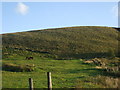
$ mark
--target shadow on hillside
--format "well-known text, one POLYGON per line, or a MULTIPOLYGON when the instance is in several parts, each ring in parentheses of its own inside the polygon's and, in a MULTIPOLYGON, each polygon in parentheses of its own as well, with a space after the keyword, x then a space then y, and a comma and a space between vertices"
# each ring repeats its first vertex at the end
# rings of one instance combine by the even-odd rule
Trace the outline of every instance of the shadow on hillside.
POLYGON ((93 76, 95 75, 99 75, 103 73, 100 73, 104 70, 100 69, 91 68, 89 69, 78 69, 68 70, 68 72, 73 73, 86 73, 93 76))
POLYGON ((73 53, 69 54, 63 53, 60 55, 57 56, 59 57, 55 59, 59 60, 65 60, 78 59, 86 59, 99 58, 104 58, 109 56, 109 54, 105 52, 106 53, 98 53, 94 52, 96 53, 84 53, 80 54, 82 53, 76 54, 73 53))
MULTIPOLYGON (((42 51, 29 49, 15 48, 10 48, 13 49, 25 51, 27 51, 35 53, 46 54, 44 55, 48 58, 52 58, 58 60, 65 60, 80 59, 85 59, 100 58, 105 58, 110 56, 110 52, 101 52, 87 53, 77 53, 77 54, 74 52, 70 53, 70 51, 67 52, 61 51, 61 53, 57 53, 57 51, 56 51, 53 53, 49 51, 42 51)), ((115 52, 115 56, 119 56, 120 51, 119 53, 118 51, 116 54, 115 52)))
POLYGON ((90 76, 95 76, 100 75, 105 76, 116 77, 120 77, 120 73, 116 73, 106 72, 106 70, 105 69, 101 69, 91 68, 89 69, 78 69, 68 70, 69 73, 86 73, 90 76))

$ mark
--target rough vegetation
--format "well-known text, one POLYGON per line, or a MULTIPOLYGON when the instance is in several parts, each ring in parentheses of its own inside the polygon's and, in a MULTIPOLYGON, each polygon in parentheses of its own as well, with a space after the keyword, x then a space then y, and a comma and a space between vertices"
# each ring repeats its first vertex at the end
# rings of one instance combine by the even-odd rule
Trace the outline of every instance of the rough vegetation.
POLYGON ((118 44, 119 40, 120 40, 118 36, 118 31, 110 27, 85 26, 80 26, 82 27, 69 27, 63 28, 49 29, 32 31, 15 33, 6 34, 2 35, 3 43, 3 47, 2 51, 3 55, 3 66, 2 64, 3 83, 2 81, 3 88, 28 88, 28 78, 33 78, 34 82, 34 87, 37 88, 47 88, 47 81, 46 72, 51 72, 52 76, 53 88, 120 88, 119 86, 120 82, 120 62, 118 44))
POLYGON ((18 65, 10 63, 6 63, 2 65, 3 70, 15 72, 29 72, 34 71, 35 68, 34 65, 18 65))
POLYGON ((6 55, 7 56, 10 54, 14 54, 15 50, 19 50, 35 52, 46 54, 46 56, 50 57, 50 56, 55 59, 73 59, 86 58, 90 58, 113 56, 112 57, 118 56, 118 40, 119 42, 118 35, 118 31, 110 27, 106 27, 90 26, 83 26, 79 27, 74 27, 60 28, 52 29, 38 30, 25 32, 13 33, 8 34, 4 34, 2 38, 3 40, 3 59, 6 55))

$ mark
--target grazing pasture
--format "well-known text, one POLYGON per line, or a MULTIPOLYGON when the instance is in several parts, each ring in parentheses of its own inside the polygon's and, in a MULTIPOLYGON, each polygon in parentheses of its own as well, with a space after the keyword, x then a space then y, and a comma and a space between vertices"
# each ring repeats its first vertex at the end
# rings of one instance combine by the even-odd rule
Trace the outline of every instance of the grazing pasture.
POLYGON ((79 27, 54 28, 56 29, 35 30, 26 32, 22 32, 5 34, 2 35, 3 44, 2 51, 2 56, 3 54, 2 61, 2 73, 3 77, 2 78, 2 82, 3 88, 28 88, 29 86, 28 79, 31 78, 35 81, 33 83, 35 88, 47 88, 47 72, 51 72, 52 74, 52 80, 53 88, 120 88, 119 86, 120 73, 120 59, 119 57, 120 53, 118 44, 120 40, 118 35, 119 31, 115 29, 110 27, 88 26, 83 26, 79 27))
POLYGON ((24 57, 22 56, 16 56, 16 57, 20 57, 20 59, 18 58, 16 60, 12 60, 12 57, 11 60, 3 60, 3 64, 7 63, 8 64, 19 66, 26 66, 26 64, 29 65, 33 65, 34 63, 34 70, 29 72, 25 71, 26 70, 20 71, 12 71, 4 70, 4 68, 2 72, 3 76, 3 80, 2 85, 3 83, 3 88, 28 88, 29 86, 28 82, 28 78, 33 78, 34 82, 34 87, 37 88, 47 88, 47 72, 51 72, 52 74, 52 78, 53 88, 96 88, 115 87, 114 83, 113 86, 109 86, 109 81, 108 83, 106 82, 108 85, 102 83, 105 83, 103 78, 107 78, 118 79, 120 78, 117 76, 116 77, 113 75, 107 74, 107 73, 104 69, 98 68, 96 68, 96 64, 92 63, 85 63, 86 60, 85 59, 67 60, 56 60, 49 58, 43 58, 36 56, 34 56, 34 60, 24 60, 24 57), (99 82, 100 80, 101 82, 101 83, 99 82))

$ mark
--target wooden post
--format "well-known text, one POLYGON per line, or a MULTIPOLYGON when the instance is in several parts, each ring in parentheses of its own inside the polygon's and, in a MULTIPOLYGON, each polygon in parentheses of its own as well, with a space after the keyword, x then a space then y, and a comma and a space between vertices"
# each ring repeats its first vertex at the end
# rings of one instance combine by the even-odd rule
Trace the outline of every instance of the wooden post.
POLYGON ((51 76, 51 72, 47 72, 48 84, 48 90, 52 90, 52 83, 51 76))
POLYGON ((33 90, 33 82, 32 78, 29 78, 29 89, 32 90, 33 90))

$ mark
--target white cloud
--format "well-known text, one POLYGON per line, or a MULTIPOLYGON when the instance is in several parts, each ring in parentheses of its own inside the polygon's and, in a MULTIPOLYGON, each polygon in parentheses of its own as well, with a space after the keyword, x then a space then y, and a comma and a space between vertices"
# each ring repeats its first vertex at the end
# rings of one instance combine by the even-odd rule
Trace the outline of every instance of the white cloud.
POLYGON ((23 15, 26 15, 28 13, 29 7, 23 3, 19 2, 17 5, 16 10, 17 12, 23 15))

